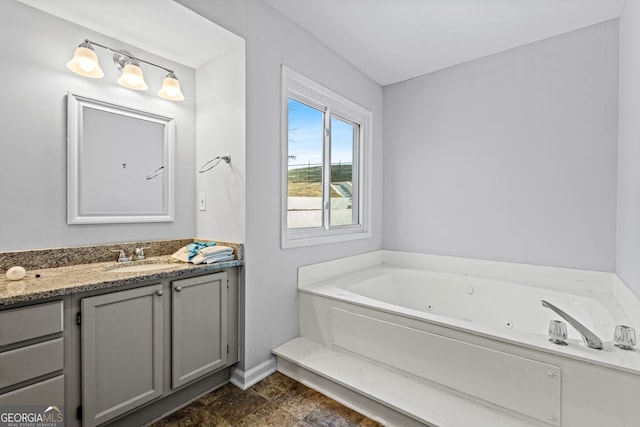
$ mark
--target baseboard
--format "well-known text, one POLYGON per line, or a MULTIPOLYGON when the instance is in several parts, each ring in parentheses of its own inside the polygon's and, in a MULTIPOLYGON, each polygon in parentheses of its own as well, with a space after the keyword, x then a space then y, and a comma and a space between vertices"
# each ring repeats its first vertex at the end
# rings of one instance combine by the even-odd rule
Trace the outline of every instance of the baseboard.
POLYGON ((247 371, 244 371, 237 368, 234 369, 231 374, 230 382, 244 391, 276 371, 276 361, 275 357, 271 357, 270 359, 247 371))

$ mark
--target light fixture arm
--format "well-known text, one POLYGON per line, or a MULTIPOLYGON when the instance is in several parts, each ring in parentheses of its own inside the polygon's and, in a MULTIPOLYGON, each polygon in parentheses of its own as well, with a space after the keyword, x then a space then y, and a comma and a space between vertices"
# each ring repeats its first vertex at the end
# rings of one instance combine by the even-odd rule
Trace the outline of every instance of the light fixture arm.
POLYGON ((127 52, 119 51, 111 48, 105 45, 87 39, 83 41, 93 46, 97 46, 104 49, 109 51, 117 55, 126 57, 133 61, 141 62, 155 67, 166 71, 173 74, 174 70, 170 69, 146 60, 140 58, 132 55, 127 52))

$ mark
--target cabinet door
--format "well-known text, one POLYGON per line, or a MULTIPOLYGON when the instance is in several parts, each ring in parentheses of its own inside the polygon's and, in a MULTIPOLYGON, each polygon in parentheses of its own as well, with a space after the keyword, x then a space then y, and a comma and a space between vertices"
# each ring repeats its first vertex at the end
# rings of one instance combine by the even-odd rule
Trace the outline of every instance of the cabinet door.
POLYGON ((82 378, 83 426, 92 426, 102 423, 153 399, 162 394, 163 356, 163 320, 162 285, 158 284, 135 289, 107 294, 83 299, 81 303, 82 317, 82 378))
POLYGON ((214 274, 176 281, 172 282, 172 387, 176 388, 194 379, 224 366, 227 362, 227 272, 214 274))

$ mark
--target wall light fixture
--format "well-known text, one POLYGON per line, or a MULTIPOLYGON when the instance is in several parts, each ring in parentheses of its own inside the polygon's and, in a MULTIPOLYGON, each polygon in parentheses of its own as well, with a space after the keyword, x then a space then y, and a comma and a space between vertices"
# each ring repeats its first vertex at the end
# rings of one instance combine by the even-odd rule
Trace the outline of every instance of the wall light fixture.
POLYGON ((123 50, 118 51, 107 46, 85 39, 75 50, 73 58, 67 62, 67 68, 76 73, 83 76, 93 78, 102 78, 104 73, 99 64, 98 57, 93 46, 97 46, 113 53, 113 61, 115 65, 122 73, 117 82, 121 85, 130 89, 137 90, 147 90, 148 86, 144 80, 143 71, 139 63, 144 63, 168 72, 158 93, 159 96, 165 99, 175 101, 180 101, 184 100, 184 96, 181 91, 180 84, 173 70, 167 68, 134 56, 133 54, 127 51, 123 50))

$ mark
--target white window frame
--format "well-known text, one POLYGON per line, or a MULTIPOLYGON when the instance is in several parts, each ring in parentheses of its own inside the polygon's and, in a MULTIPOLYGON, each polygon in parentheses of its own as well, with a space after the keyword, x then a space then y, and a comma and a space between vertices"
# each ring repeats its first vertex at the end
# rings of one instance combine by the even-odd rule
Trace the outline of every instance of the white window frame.
MULTIPOLYGON (((368 238, 371 238, 371 219, 372 183, 371 171, 372 159, 372 113, 359 105, 304 76, 283 65, 282 70, 282 138, 281 228, 281 245, 282 249, 368 238), (288 210, 288 101, 290 97, 323 111, 328 107, 332 115, 345 119, 359 125, 359 140, 357 144, 357 154, 353 160, 354 181, 357 181, 357 208, 357 224, 334 226, 329 226, 329 204, 324 204, 323 227, 289 229, 287 221, 288 210)), ((323 187, 329 187, 330 171, 323 173, 323 187)), ((330 148, 326 143, 323 148, 326 157, 330 148)), ((329 128, 327 122, 331 119, 325 119, 325 133, 329 128)))

